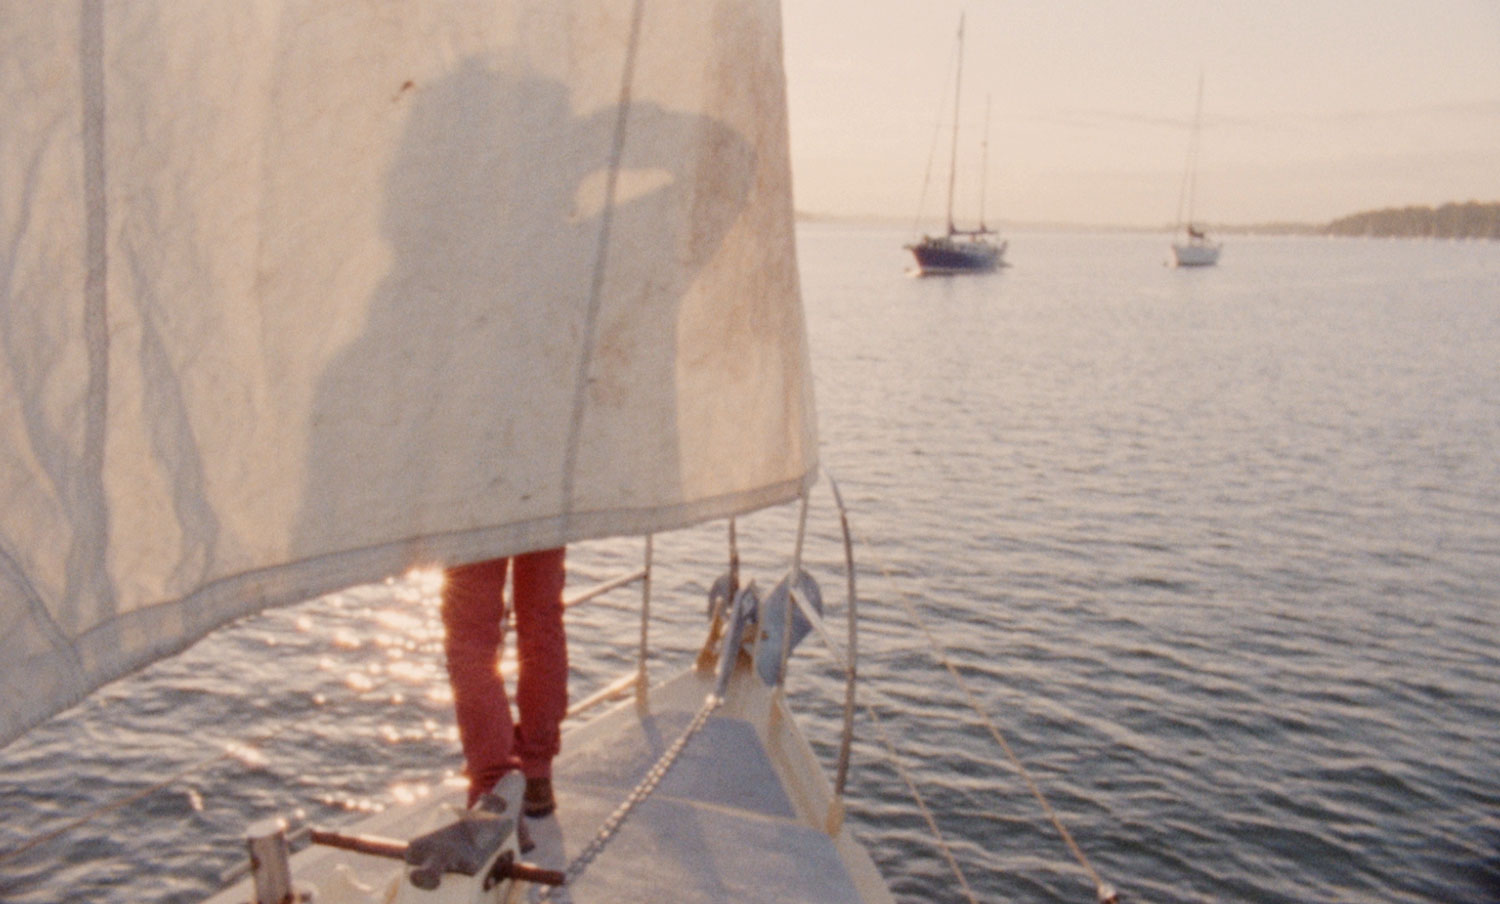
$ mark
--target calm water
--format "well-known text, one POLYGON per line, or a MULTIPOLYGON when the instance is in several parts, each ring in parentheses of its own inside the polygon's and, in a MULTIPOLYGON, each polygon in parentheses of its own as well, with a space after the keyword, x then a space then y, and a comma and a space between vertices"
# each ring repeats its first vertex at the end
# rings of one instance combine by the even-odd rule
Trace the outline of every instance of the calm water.
MULTIPOLYGON (((1044 789, 1096 868, 1131 901, 1500 902, 1500 244, 1232 238, 1216 270, 1169 270, 1161 236, 1032 234, 1012 235, 1012 268, 990 277, 907 279, 899 231, 813 224, 802 229, 800 251, 818 389, 824 460, 849 502, 861 560, 862 668, 872 702, 980 901, 1090 902, 1093 889, 906 613, 912 606, 1044 789)), ((428 793, 459 767, 430 586, 411 579, 352 591, 253 619, 101 694, 0 752, 0 851, 151 787, 156 789, 0 866, 0 901, 192 902, 216 888, 250 819, 295 811, 324 824, 428 793)), ((851 781, 851 817, 902 901, 964 900, 867 715, 851 781)), ((722 526, 659 537, 654 630, 668 648, 662 676, 698 642, 706 587, 722 567, 722 526)), ((636 631, 629 592, 571 620, 575 694, 623 672, 636 631)), ((802 652, 793 688, 820 753, 831 755, 837 688, 821 658, 802 652)), ((790 512, 769 512, 741 525, 749 574, 769 583, 787 566, 790 512)), ((580 587, 636 564, 639 541, 575 547, 571 583, 580 587)), ((835 521, 815 511, 808 554, 831 602, 843 596, 835 521)))

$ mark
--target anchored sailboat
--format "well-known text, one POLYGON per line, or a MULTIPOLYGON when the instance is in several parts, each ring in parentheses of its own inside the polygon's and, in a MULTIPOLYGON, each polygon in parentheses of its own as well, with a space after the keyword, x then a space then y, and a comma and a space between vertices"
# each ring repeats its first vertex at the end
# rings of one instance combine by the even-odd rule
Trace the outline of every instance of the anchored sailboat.
POLYGON ((979 220, 978 228, 966 230, 957 228, 954 215, 954 206, 963 64, 964 20, 961 13, 958 33, 957 66, 954 113, 947 192, 946 233, 939 236, 926 235, 920 241, 905 247, 914 254, 919 274, 951 274, 993 271, 1002 265, 1007 243, 1002 240, 997 244, 988 238, 998 233, 986 226, 983 205, 987 175, 989 108, 988 99, 986 104, 985 137, 982 143, 982 168, 979 220))
POLYGON ((1223 243, 1211 240, 1203 229, 1196 225, 1194 219, 1194 208, 1198 159, 1200 140, 1203 93, 1203 77, 1200 73, 1196 106, 1183 182, 1179 197, 1176 232, 1179 237, 1172 245, 1174 260, 1178 267, 1209 266, 1216 265, 1223 243))

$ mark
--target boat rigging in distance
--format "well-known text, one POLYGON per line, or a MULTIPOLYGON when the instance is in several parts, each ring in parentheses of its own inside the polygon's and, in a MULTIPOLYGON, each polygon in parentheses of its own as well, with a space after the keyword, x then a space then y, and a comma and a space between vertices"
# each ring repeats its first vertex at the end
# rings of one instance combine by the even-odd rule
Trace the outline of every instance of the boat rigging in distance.
POLYGON ((1003 256, 1007 246, 1005 241, 994 242, 991 238, 998 233, 985 225, 983 206, 987 178, 989 101, 986 101, 985 136, 981 144, 982 173, 981 178, 979 223, 976 229, 958 229, 955 223, 954 206, 963 58, 964 24, 961 14, 958 33, 957 69, 953 131, 952 135, 948 184, 946 233, 938 236, 926 235, 918 242, 905 246, 915 257, 918 275, 929 275, 991 272, 1004 265, 1003 256))
POLYGON ((1213 241, 1204 230, 1195 225, 1193 216, 1196 187, 1196 177, 1200 140, 1203 87, 1203 77, 1200 73, 1196 106, 1183 182, 1179 195, 1177 222, 1175 231, 1178 237, 1172 244, 1173 259, 1177 267, 1191 267, 1212 266, 1217 263, 1222 246, 1221 242, 1213 241))

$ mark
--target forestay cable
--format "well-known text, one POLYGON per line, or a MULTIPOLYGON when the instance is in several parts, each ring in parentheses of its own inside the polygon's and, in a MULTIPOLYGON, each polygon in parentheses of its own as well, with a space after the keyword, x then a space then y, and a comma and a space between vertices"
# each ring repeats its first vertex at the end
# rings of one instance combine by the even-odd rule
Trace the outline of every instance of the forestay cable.
POLYGON ((152 795, 195 773, 199 772, 224 760, 243 756, 247 752, 267 744, 298 723, 288 722, 248 742, 234 742, 221 752, 188 765, 167 777, 138 790, 96 807, 56 828, 28 839, 17 846, 0 852, 0 864, 10 861, 31 850, 51 842, 94 820, 152 795))
POLYGON ((944 837, 931 810, 926 803, 912 777, 901 761, 894 744, 885 730, 873 706, 866 701, 865 709, 898 774, 906 785, 936 841, 939 849, 962 888, 966 898, 972 904, 978 904, 977 899, 950 846, 944 837))
MULTIPOLYGON (((977 696, 964 680, 918 612, 905 595, 897 593, 898 597, 910 620, 924 635, 933 655, 948 672, 963 694, 969 707, 979 719, 1021 777, 1078 863, 1094 883, 1100 904, 1118 904, 1118 894, 1112 885, 1104 881, 1092 865, 1023 763, 979 703, 977 696)), ((881 572, 894 580, 896 576, 882 565, 881 572)))

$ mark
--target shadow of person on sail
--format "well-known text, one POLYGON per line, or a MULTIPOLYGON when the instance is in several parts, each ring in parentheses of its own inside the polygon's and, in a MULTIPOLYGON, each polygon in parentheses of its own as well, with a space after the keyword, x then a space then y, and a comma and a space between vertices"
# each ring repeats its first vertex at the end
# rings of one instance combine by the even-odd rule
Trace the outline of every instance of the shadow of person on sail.
POLYGON ((391 268, 371 298, 361 333, 337 353, 323 375, 311 407, 307 486, 295 541, 304 555, 351 559, 380 552, 385 562, 466 561, 554 545, 589 534, 591 518, 677 496, 676 340, 680 301, 743 209, 755 175, 755 150, 745 138, 712 118, 634 101, 622 121, 617 105, 576 116, 568 88, 512 58, 467 59, 448 76, 404 92, 411 107, 387 182, 382 228, 392 253, 391 268), (640 462, 629 485, 600 486, 615 460, 640 462))

